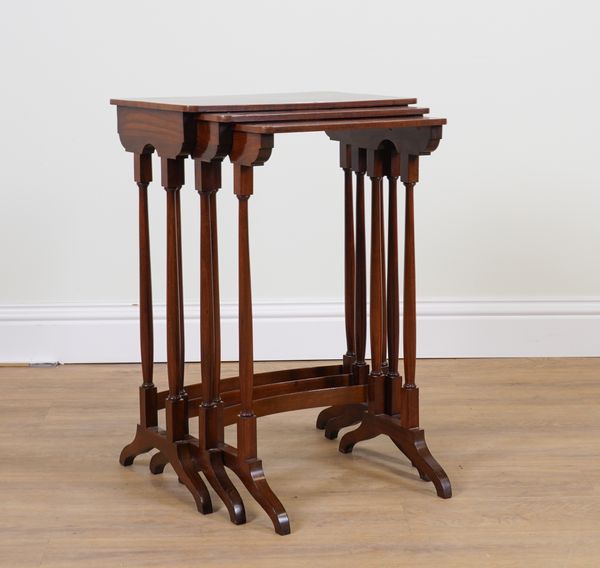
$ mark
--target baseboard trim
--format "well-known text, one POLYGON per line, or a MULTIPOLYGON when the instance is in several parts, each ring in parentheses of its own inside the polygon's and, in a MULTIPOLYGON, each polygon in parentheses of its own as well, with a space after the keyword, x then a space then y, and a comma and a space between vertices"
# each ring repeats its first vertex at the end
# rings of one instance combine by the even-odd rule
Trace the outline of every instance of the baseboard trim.
MULTIPOLYGON (((505 357, 600 356, 600 298, 570 300, 558 299, 537 300, 459 299, 437 299, 418 302, 418 356, 425 358, 470 357, 505 357)), ((0 305, 0 363, 28 363, 57 361, 68 363, 139 362, 138 307, 131 304, 56 304, 52 305, 0 305)), ((311 302, 290 300, 254 303, 255 356, 259 360, 314 359, 338 359, 345 350, 343 302, 324 300, 311 302)), ((222 351, 224 360, 237 360, 237 304, 223 303, 222 308, 222 351)), ((199 305, 186 305, 186 361, 199 360, 199 305)), ((155 353, 157 361, 165 361, 165 305, 156 305, 155 310, 155 353)))

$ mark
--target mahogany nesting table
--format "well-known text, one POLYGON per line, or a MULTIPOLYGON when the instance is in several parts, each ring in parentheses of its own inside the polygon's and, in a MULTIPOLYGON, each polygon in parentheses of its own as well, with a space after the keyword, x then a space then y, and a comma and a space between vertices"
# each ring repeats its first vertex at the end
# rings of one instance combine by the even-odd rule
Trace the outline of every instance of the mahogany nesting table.
POLYGON ((328 407, 318 415, 317 424, 333 440, 341 428, 360 424, 341 438, 339 451, 349 453, 357 442, 387 434, 425 480, 433 482, 439 497, 451 497, 450 480, 428 450, 419 421, 419 392, 415 382, 416 342, 415 270, 413 195, 418 176, 419 157, 434 151, 440 140, 445 119, 427 117, 428 109, 413 106, 417 99, 328 92, 268 95, 111 100, 117 107, 119 137, 126 150, 134 154, 134 179, 139 189, 140 322, 143 383, 140 387, 140 420, 134 440, 121 451, 120 464, 130 466, 137 455, 157 449, 150 462, 151 473, 159 474, 169 463, 194 497, 199 512, 212 513, 212 502, 200 472, 222 499, 234 524, 245 523, 245 507, 225 468, 234 472, 270 517, 278 534, 288 534, 291 526, 285 509, 268 484, 257 450, 256 418, 269 414, 314 407, 328 407), (254 374, 248 208, 253 189, 253 170, 270 159, 275 133, 323 131, 340 146, 340 164, 344 172, 345 351, 340 364, 254 374), (220 315, 216 196, 221 184, 221 162, 228 155, 234 167, 234 192, 238 200, 239 310, 239 377, 220 379, 220 315), (195 186, 200 198, 201 284, 201 383, 184 386, 184 351, 180 191, 184 183, 184 159, 189 155, 195 162, 195 186), (155 150, 161 160, 161 183, 166 191, 167 231, 167 329, 168 391, 158 392, 153 382, 153 326, 147 189, 152 178, 151 155, 155 150), (400 330, 397 199, 397 178, 405 187, 403 322, 403 354, 404 380, 398 373, 400 330), (371 365, 365 361, 367 321, 367 282, 364 174, 371 179, 370 314, 371 365), (224 443, 224 425, 237 424, 237 448, 224 443), (383 190, 383 177, 388 179, 388 218, 386 247, 383 190), (189 420, 198 416, 198 438, 189 435, 189 420), (158 426, 158 411, 165 409, 166 431, 158 426))

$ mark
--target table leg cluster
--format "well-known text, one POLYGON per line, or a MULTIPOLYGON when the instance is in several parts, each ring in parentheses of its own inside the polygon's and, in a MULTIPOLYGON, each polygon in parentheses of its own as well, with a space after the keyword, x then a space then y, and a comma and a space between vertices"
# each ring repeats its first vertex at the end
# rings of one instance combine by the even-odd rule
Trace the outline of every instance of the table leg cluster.
POLYGON ((196 188, 200 201, 200 293, 201 383, 184 386, 184 303, 183 299, 180 191, 184 184, 184 156, 161 158, 161 180, 166 193, 167 233, 167 343, 168 391, 158 392, 153 382, 153 330, 151 273, 147 189, 152 178, 150 148, 134 155, 134 173, 139 192, 140 325, 143 382, 140 388, 140 419, 135 438, 121 453, 120 464, 131 465, 137 455, 156 449, 160 450, 149 460, 151 473, 160 474, 169 463, 192 495, 200 512, 212 513, 211 498, 200 472, 225 505, 234 524, 246 522, 244 505, 226 470, 234 472, 269 516, 278 534, 290 533, 289 516, 268 483, 257 451, 257 417, 297 409, 331 405, 320 413, 316 423, 330 440, 336 438, 341 428, 359 424, 341 438, 339 448, 342 453, 351 452, 355 444, 382 434, 388 435, 419 472, 422 479, 434 482, 438 495, 447 499, 452 494, 447 476, 428 451, 418 418, 418 389, 415 383, 416 333, 413 194, 418 175, 418 156, 399 154, 391 144, 375 150, 341 142, 341 163, 344 173, 344 228, 346 349, 341 364, 263 373, 254 373, 249 221, 248 210, 253 188, 253 169, 269 158, 273 136, 233 133, 226 153, 217 143, 206 146, 201 155, 194 155, 196 188), (217 224, 217 194, 221 184, 221 161, 229 154, 234 166, 234 190, 238 203, 239 376, 221 380, 220 317, 217 224), (403 324, 404 383, 398 372, 400 319, 398 261, 397 178, 403 181, 406 193, 403 324), (367 327, 367 279, 364 175, 371 180, 370 321, 371 365, 365 362, 367 327), (389 181, 387 251, 386 257, 383 183, 384 177, 389 181), (237 424, 237 448, 224 443, 224 426, 237 424), (198 438, 189 434, 189 420, 198 416, 198 438), (158 427, 158 412, 164 408, 166 429, 158 427), (353 192, 353 172, 357 189, 353 192))
MULTIPOLYGON (((433 482, 440 497, 447 498, 451 497, 451 486, 446 474, 428 450, 419 422, 418 388, 415 382, 416 354, 416 303, 414 225, 414 188, 418 178, 418 156, 408 155, 401 156, 394 148, 385 147, 375 150, 367 150, 366 167, 372 186, 371 217, 370 323, 371 365, 368 377, 369 396, 367 405, 350 405, 327 408, 321 412, 317 420, 317 428, 324 429, 326 438, 335 439, 340 429, 360 422, 359 427, 345 434, 340 441, 339 448, 342 453, 350 453, 355 444, 382 434, 388 435, 397 446, 408 458, 424 480, 433 482), (404 287, 403 308, 403 347, 404 385, 398 372, 400 311, 399 306, 397 192, 397 177, 402 179, 405 189, 404 287), (384 271, 385 255, 382 180, 386 176, 389 184, 388 222, 387 291, 384 271), (390 358, 385 360, 385 342, 390 358)), ((362 182, 365 169, 365 160, 361 158, 361 151, 352 150, 342 142, 341 165, 346 175, 350 165, 357 173, 357 210, 356 261, 358 266, 364 254, 357 245, 365 236, 360 234, 360 220, 364 214, 364 190, 362 182)), ((360 287, 358 270, 354 287, 346 284, 346 325, 349 311, 348 292, 355 290, 355 309, 365 300, 356 292, 360 287)), ((360 349, 357 342, 361 334, 357 323, 353 337, 356 343, 348 346, 348 353, 360 349)), ((354 236, 346 229, 345 244, 347 251, 354 236)), ((348 278, 349 254, 346 252, 346 278, 348 278)))

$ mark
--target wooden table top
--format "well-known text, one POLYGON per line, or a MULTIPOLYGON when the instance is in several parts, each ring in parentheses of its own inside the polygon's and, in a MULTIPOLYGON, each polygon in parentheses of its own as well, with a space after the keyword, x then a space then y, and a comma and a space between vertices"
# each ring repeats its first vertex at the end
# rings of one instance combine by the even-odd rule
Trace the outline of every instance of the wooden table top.
POLYGON ((338 92, 308 92, 240 95, 151 98, 125 99, 111 99, 110 103, 119 106, 197 113, 202 112, 268 111, 319 109, 333 109, 379 107, 406 105, 416 103, 416 98, 398 97, 338 92))
POLYGON ((434 126, 441 126, 446 124, 446 119, 420 116, 399 117, 355 119, 303 120, 284 122, 271 122, 244 123, 235 125, 234 130, 237 131, 263 134, 327 131, 340 130, 409 128, 413 127, 434 126))

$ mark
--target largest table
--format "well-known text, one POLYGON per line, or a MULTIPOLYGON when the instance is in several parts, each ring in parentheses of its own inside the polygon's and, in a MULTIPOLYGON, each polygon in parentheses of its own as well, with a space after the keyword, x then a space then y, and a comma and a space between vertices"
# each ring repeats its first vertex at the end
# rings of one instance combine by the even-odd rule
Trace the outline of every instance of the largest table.
MULTIPOLYGON (((112 99, 117 108, 119 137, 126 150, 134 154, 134 179, 139 189, 140 328, 143 383, 140 387, 140 419, 134 440, 121 451, 120 462, 127 467, 140 454, 158 449, 150 460, 150 471, 158 475, 169 462, 194 498, 200 513, 212 513, 211 499, 200 472, 223 501, 234 524, 246 522, 243 502, 225 469, 233 470, 271 519, 278 534, 290 533, 289 515, 267 482, 257 450, 257 417, 311 407, 325 407, 316 422, 330 440, 336 438, 340 428, 359 424, 340 439, 339 451, 349 453, 356 443, 382 434, 389 436, 426 481, 432 481, 439 497, 449 498, 452 490, 447 475, 428 450, 419 421, 419 391, 415 382, 416 350, 415 250, 413 192, 418 178, 419 157, 431 153, 439 144, 445 119, 428 117, 428 109, 414 106, 417 99, 328 92, 271 95, 134 99, 112 99), (339 364, 263 373, 254 373, 252 304, 248 213, 249 199, 253 192, 253 170, 270 159, 276 133, 323 131, 340 146, 340 164, 344 173, 344 270, 346 350, 339 364), (228 155, 234 167, 233 188, 239 204, 239 377, 221 379, 219 278, 218 273, 217 192, 220 188, 222 160, 228 155), (184 385, 184 324, 180 192, 184 184, 184 158, 191 157, 195 164, 195 187, 200 197, 200 268, 201 384, 184 385), (161 183, 166 191, 167 233, 167 331, 168 391, 159 392, 153 382, 153 326, 147 190, 152 177, 151 155, 156 151, 161 161, 161 183), (399 373, 400 318, 398 244, 398 178, 405 185, 403 313, 402 317, 404 378, 399 373), (371 199, 369 315, 367 311, 367 277, 364 175, 371 179, 371 199), (224 426, 237 424, 237 448, 224 442, 224 426), (388 179, 387 244, 384 215, 383 178, 388 179), (365 361, 368 314, 370 321, 371 363, 365 361), (198 437, 190 436, 190 418, 198 416, 198 437), (158 426, 158 412, 165 409, 165 429, 158 426)), ((301 158, 307 166, 310 156, 301 158)))

